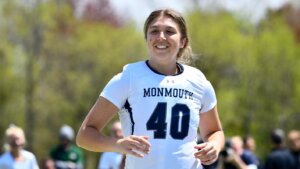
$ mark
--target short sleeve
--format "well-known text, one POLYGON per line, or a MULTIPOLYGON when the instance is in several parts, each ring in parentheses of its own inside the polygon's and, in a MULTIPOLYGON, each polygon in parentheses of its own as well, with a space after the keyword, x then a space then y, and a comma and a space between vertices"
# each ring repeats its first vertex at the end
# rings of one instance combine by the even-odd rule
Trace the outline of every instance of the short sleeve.
POLYGON ((104 88, 100 95, 101 96, 105 98, 111 102, 117 107, 120 109, 123 107, 128 97, 129 89, 129 81, 130 83, 129 73, 126 69, 126 66, 125 66, 122 72, 114 76, 108 83, 104 88))
POLYGON ((208 112, 210 110, 214 107, 216 106, 217 102, 217 101, 214 89, 210 82, 209 81, 205 81, 204 90, 204 94, 202 98, 202 103, 200 111, 200 113, 208 112))
POLYGON ((39 169, 39 167, 35 156, 33 154, 33 160, 32 158, 33 165, 33 169, 39 169))

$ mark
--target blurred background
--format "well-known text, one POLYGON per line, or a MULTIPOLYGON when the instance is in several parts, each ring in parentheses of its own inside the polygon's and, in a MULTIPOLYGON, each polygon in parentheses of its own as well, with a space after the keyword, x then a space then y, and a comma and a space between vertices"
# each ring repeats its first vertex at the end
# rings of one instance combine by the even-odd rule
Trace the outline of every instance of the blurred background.
MULTIPOLYGON (((77 130, 89 110, 105 85, 113 75, 121 71, 123 66, 127 63, 147 59, 144 36, 142 30, 144 21, 151 11, 158 8, 173 8, 183 13, 187 21, 193 50, 198 56, 195 66, 203 71, 215 88, 217 94, 219 114, 227 137, 234 135, 252 135, 256 140, 258 156, 263 159, 270 149, 268 141, 270 131, 276 128, 281 128, 287 132, 292 129, 299 130, 300 112, 299 106, 300 92, 300 0, 155 0, 151 1, 143 0, 136 1, 106 0, 0 0, 0 132, 1 136, 0 145, 4 144, 4 133, 9 124, 15 124, 24 128, 27 139, 27 149, 34 152, 39 161, 47 156, 51 147, 58 142, 58 131, 62 124, 69 124, 77 130)), ((85 151, 85 169, 93 169, 97 165, 99 154, 85 151)))

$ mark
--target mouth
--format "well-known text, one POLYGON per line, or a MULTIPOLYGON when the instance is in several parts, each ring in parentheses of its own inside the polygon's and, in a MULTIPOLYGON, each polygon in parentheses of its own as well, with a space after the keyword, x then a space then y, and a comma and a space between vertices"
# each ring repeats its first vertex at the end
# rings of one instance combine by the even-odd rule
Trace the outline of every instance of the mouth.
POLYGON ((160 49, 166 49, 170 46, 166 45, 155 45, 155 48, 160 49))

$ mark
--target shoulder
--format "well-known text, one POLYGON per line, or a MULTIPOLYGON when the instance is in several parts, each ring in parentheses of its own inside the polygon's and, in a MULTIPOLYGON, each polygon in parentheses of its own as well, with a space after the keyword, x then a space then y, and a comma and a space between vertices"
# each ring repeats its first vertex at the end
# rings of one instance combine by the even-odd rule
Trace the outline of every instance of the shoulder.
POLYGON ((184 70, 184 73, 189 76, 193 78, 197 78, 197 80, 207 80, 206 77, 203 72, 199 69, 195 67, 183 64, 181 64, 184 70))
POLYGON ((253 156, 254 156, 254 152, 253 154, 252 152, 248 150, 244 150, 242 154, 242 156, 248 157, 253 156))
POLYGON ((140 70, 144 69, 146 64, 145 65, 145 61, 137 61, 139 62, 135 62, 127 64, 124 66, 123 67, 123 72, 126 71, 124 72, 128 71, 131 71, 140 70))
POLYGON ((6 163, 8 161, 10 161, 8 160, 12 157, 10 157, 10 153, 8 152, 3 153, 0 157, 0 164, 6 163))
POLYGON ((195 84, 200 88, 203 88, 205 90, 211 90, 213 88, 210 82, 206 77, 203 72, 199 69, 198 68, 183 64, 184 72, 184 77, 188 78, 189 81, 195 84))
POLYGON ((287 155, 287 151, 284 149, 274 149, 276 150, 272 150, 270 154, 268 156, 269 159, 274 159, 275 160, 279 158, 283 157, 287 155))
POLYGON ((22 150, 22 154, 25 158, 30 159, 35 159, 35 155, 32 153, 28 151, 24 150, 22 150))
POLYGON ((55 146, 51 148, 50 149, 50 154, 55 153, 58 151, 59 147, 60 146, 55 146))
POLYGON ((246 150, 242 153, 241 157, 244 161, 244 163, 245 161, 247 165, 250 164, 257 164, 259 163, 256 157, 253 152, 249 151, 250 150, 246 150))
POLYGON ((122 79, 130 77, 131 74, 138 72, 142 72, 144 69, 145 65, 145 61, 140 61, 138 62, 130 63, 123 66, 123 67, 122 71, 114 76, 114 79, 122 79))
POLYGON ((71 151, 76 152, 78 154, 82 154, 82 150, 80 148, 73 144, 73 145, 70 146, 71 151))

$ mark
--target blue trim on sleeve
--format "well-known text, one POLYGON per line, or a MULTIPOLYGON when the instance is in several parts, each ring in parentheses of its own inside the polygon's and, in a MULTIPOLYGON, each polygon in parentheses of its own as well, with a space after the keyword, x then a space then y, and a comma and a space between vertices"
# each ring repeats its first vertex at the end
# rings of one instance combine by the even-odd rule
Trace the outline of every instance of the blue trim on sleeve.
POLYGON ((127 99, 124 106, 125 110, 126 108, 129 113, 132 126, 131 127, 131 135, 135 134, 134 133, 134 127, 135 123, 133 119, 132 108, 130 107, 130 103, 128 101, 127 99))

